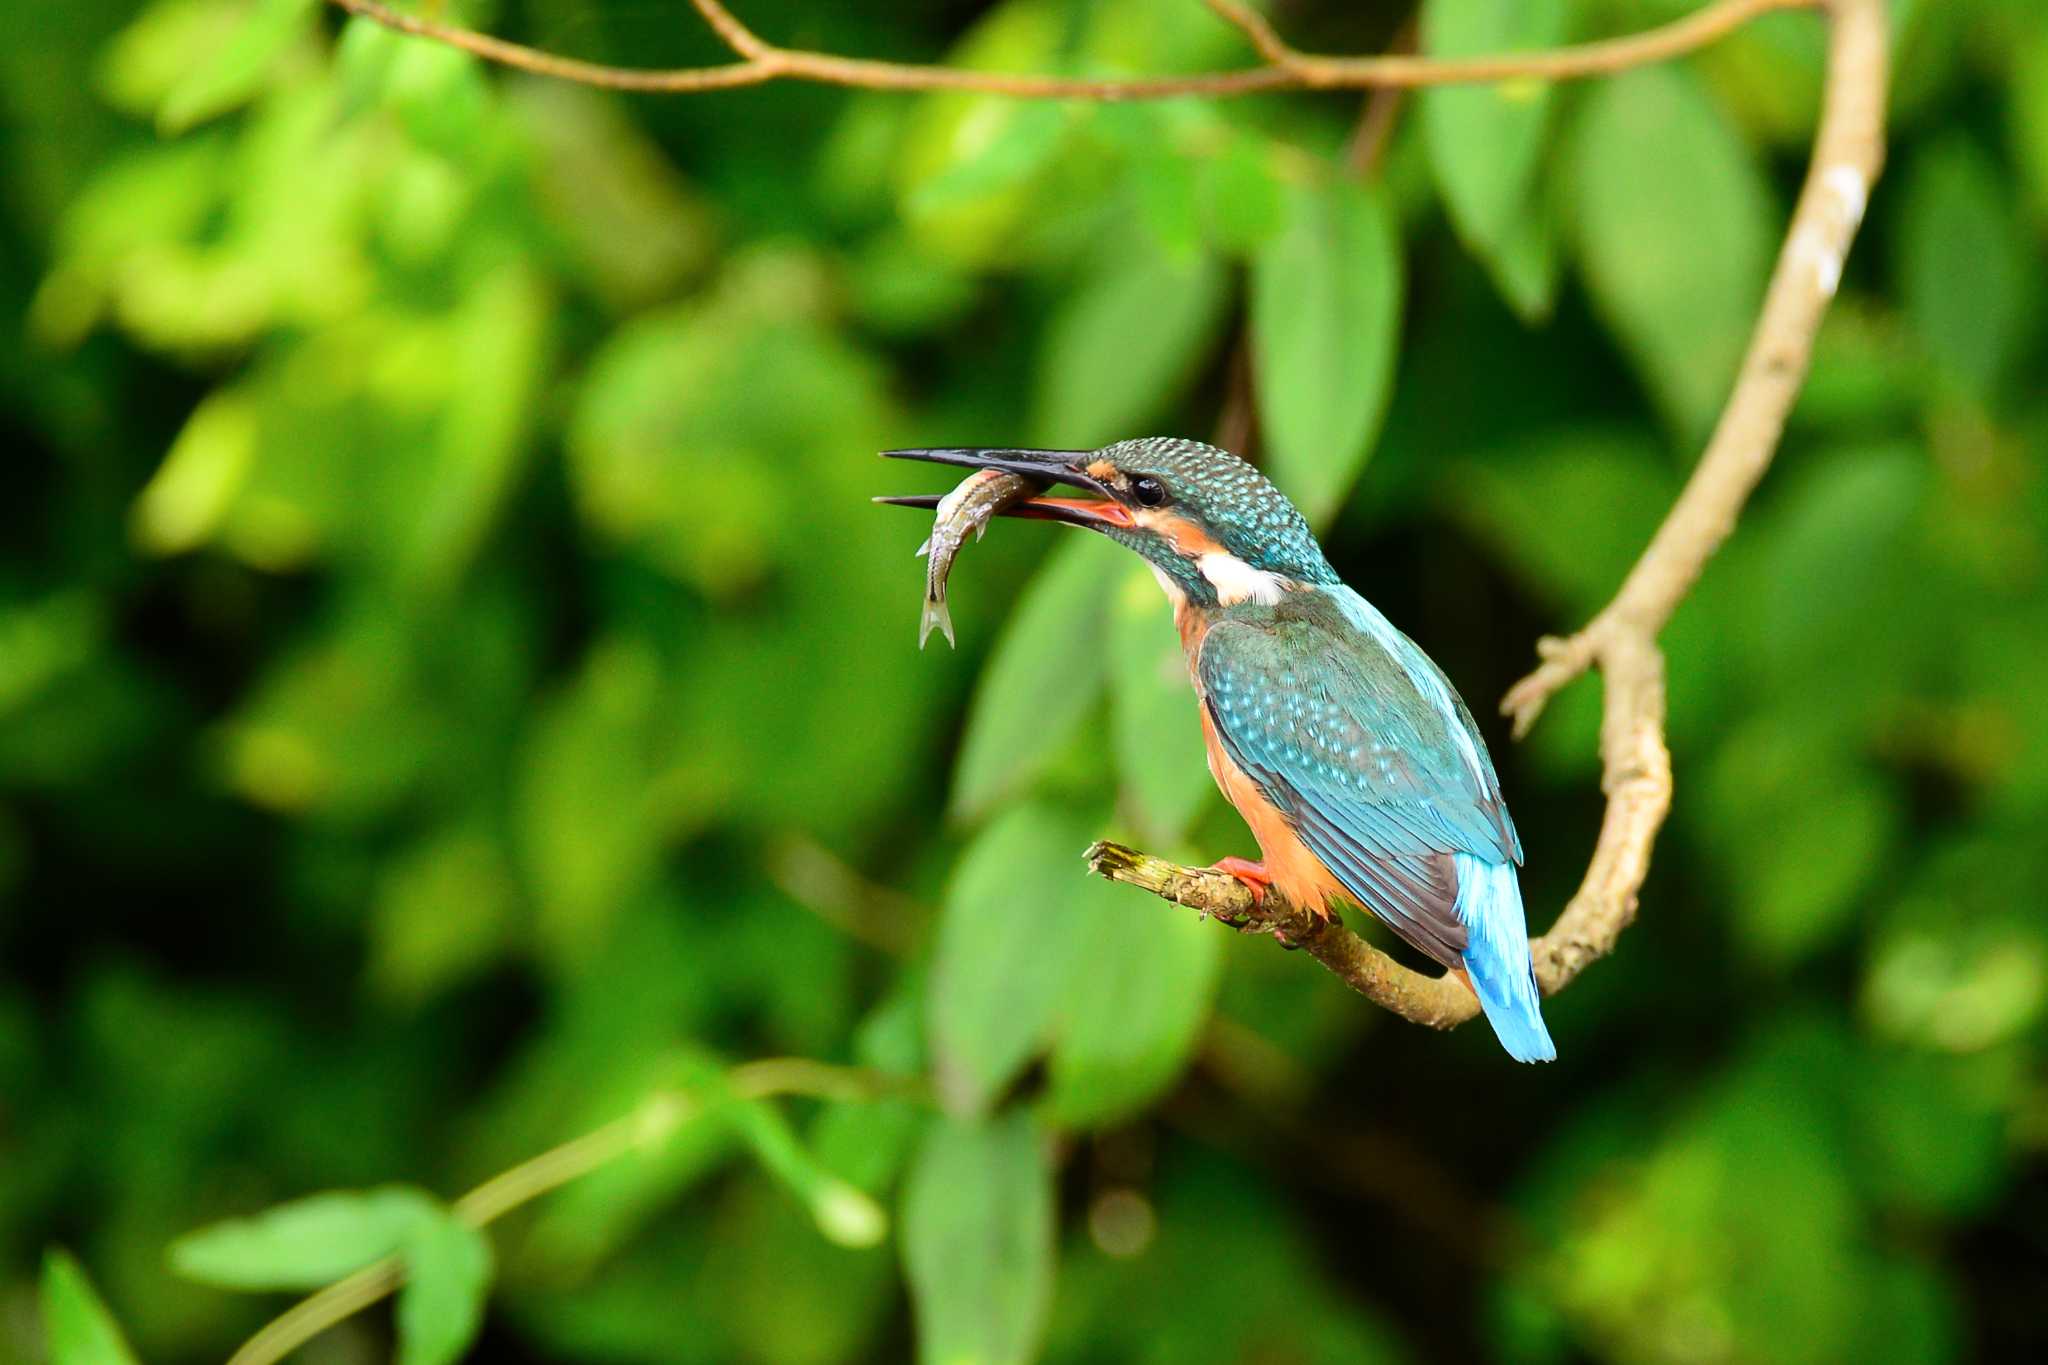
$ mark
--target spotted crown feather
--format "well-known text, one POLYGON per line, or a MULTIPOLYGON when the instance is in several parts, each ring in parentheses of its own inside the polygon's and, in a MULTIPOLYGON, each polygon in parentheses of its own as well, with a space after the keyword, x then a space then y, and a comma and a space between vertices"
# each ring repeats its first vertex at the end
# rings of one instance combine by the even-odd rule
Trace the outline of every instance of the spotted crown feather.
POLYGON ((1232 553, 1254 569, 1280 573, 1303 583, 1332 584, 1339 582, 1303 516, 1290 500, 1254 466, 1222 448, 1185 438, 1151 437, 1123 441, 1100 452, 1123 470, 1156 474, 1172 489, 1177 499, 1202 520, 1232 553))

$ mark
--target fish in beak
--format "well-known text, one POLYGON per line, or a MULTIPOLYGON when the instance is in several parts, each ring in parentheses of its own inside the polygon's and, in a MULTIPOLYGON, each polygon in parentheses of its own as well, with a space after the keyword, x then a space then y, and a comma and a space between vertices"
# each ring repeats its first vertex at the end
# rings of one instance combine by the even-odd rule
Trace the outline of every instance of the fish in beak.
MULTIPOLYGON (((1089 529, 1129 528, 1135 525, 1130 514, 1109 487, 1088 472, 1087 464, 1098 456, 1094 451, 970 447, 906 449, 881 452, 885 458, 914 460, 1012 474, 1042 486, 1067 485, 1097 495, 1089 498, 1051 497, 1040 494, 999 507, 995 514, 1056 521, 1089 529)), ((928 509, 939 508, 940 495, 878 496, 876 502, 928 509)))

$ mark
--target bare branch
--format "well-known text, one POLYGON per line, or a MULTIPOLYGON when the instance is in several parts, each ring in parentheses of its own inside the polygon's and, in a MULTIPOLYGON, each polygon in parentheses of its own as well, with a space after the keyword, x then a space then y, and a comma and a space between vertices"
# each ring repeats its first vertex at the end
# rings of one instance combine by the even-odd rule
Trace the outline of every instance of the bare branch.
POLYGON ((1208 0, 1211 9, 1245 34, 1266 61, 1256 67, 1182 75, 1115 79, 998 73, 849 57, 777 47, 756 35, 717 0, 692 0, 701 17, 742 60, 724 65, 663 70, 613 66, 568 58, 392 9, 380 0, 329 0, 339 8, 407 34, 445 43, 491 61, 537 74, 609 89, 654 93, 698 93, 785 80, 885 91, 967 91, 1023 98, 1110 101, 1190 96, 1231 97, 1271 91, 1403 88, 1527 78, 1569 80, 1605 74, 1690 53, 1763 13, 1822 5, 1828 0, 1721 0, 1672 23, 1624 37, 1544 51, 1441 60, 1410 55, 1340 56, 1303 53, 1285 44, 1263 18, 1236 0, 1208 0))
POLYGON ((776 50, 752 32, 716 0, 691 0, 695 7, 715 33, 742 58, 757 61, 775 55, 776 50))
MULTIPOLYGON (((1223 97, 1284 90, 1395 89, 1513 79, 1576 80, 1682 56, 1771 11, 1817 7, 1829 23, 1827 88, 1812 160, 1740 376, 1695 473, 1612 602, 1573 637, 1538 642, 1544 662, 1503 699, 1518 736, 1525 734, 1554 692, 1597 664, 1607 682, 1601 749, 1608 810, 1582 887, 1534 951, 1545 992, 1561 989, 1589 962, 1607 953, 1633 916, 1654 840, 1670 807, 1672 774, 1664 739, 1664 663, 1656 638, 1736 519, 1770 460, 1808 365, 1813 341, 1881 163, 1887 67, 1885 0, 1718 0, 1677 21, 1635 35, 1544 51, 1444 60, 1399 53, 1354 58, 1306 53, 1289 46, 1263 17, 1238 0, 1205 0, 1212 11, 1243 33, 1264 64, 1244 69, 1117 80, 985 72, 846 57, 777 47, 760 38, 717 0, 691 0, 704 20, 742 60, 719 66, 658 71, 583 62, 392 10, 378 0, 329 0, 350 13, 529 72, 620 90, 690 93, 790 80, 876 90, 955 90, 1029 98, 1124 100, 1196 95, 1223 97)), ((1361 992, 1410 1019, 1444 1028, 1473 1016, 1477 1005, 1455 982, 1410 972, 1345 930, 1274 901, 1261 908, 1228 876, 1175 866, 1113 845, 1096 845, 1089 859, 1098 872, 1242 925, 1276 927, 1361 992)))
MULTIPOLYGON (((1377 176, 1392 142, 1394 132, 1408 93, 1401 87, 1382 87, 1371 92, 1366 99, 1344 153, 1344 164, 1347 171, 1360 180, 1371 180, 1377 176)), ((1395 34, 1388 49, 1391 54, 1413 53, 1417 45, 1419 24, 1411 17, 1395 34)))
POLYGON ((1303 949, 1359 993, 1411 1021, 1439 1028, 1453 1027, 1477 1011, 1472 996, 1452 979, 1423 976, 1399 964, 1333 918, 1328 920, 1292 904, 1271 888, 1256 902, 1249 888, 1224 871, 1183 866, 1112 842, 1097 842, 1084 854, 1090 870, 1106 879, 1132 885, 1244 931, 1271 934, 1287 946, 1303 949))
MULTIPOLYGON (((1655 840, 1670 807, 1673 777, 1665 738, 1665 665, 1657 636, 1728 533, 1771 459, 1807 369, 1814 340, 1882 162, 1888 38, 1885 0, 1825 0, 1829 32, 1827 86, 1812 159, 1740 374, 1699 465, 1612 602, 1575 636, 1539 642, 1544 663, 1509 692, 1502 705, 1521 736, 1558 689, 1597 664, 1605 682, 1601 753, 1607 805, 1596 847, 1580 887, 1548 933, 1532 943, 1537 978, 1546 996, 1564 988, 1590 963, 1607 954, 1633 918, 1655 840)), ((1450 977, 1425 977, 1391 960, 1335 920, 1324 922, 1268 893, 1262 906, 1228 874, 1182 867, 1114 845, 1097 844, 1088 853, 1091 869, 1243 928, 1270 932, 1302 947, 1360 993, 1414 1022, 1448 1028, 1478 1013, 1475 998, 1450 977)))
POLYGON ((1282 40, 1263 15, 1236 0, 1204 0, 1205 4, 1220 18, 1243 33, 1253 48, 1271 65, 1283 68, 1292 68, 1301 56, 1282 40))

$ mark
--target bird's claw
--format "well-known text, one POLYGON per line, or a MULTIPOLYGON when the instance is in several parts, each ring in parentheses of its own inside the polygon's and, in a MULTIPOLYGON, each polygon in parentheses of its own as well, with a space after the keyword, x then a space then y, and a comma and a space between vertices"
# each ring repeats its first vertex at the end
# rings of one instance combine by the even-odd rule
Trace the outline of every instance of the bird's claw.
POLYGON ((1232 855, 1219 860, 1211 865, 1211 869, 1229 875, 1245 886, 1251 893, 1254 906, 1263 906, 1266 890, 1271 884, 1272 879, 1263 864, 1232 855))

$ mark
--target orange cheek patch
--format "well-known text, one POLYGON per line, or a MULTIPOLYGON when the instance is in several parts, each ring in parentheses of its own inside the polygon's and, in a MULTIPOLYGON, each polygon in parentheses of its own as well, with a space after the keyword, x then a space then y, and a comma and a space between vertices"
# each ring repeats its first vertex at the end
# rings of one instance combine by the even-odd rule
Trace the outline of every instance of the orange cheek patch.
POLYGON ((1222 551, 1223 547, 1198 526, 1185 518, 1169 512, 1139 510, 1134 515, 1134 519, 1142 527, 1160 536, 1179 554, 1191 559, 1222 551))

